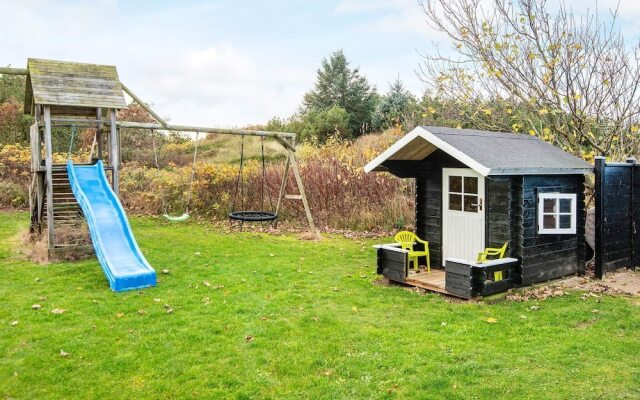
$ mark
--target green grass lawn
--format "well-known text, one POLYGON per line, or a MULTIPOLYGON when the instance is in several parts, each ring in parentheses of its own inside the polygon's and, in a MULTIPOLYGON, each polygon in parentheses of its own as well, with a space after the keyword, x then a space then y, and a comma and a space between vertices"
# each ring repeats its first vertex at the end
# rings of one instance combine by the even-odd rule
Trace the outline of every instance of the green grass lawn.
POLYGON ((159 273, 159 287, 117 294, 111 291, 96 260, 40 266, 23 260, 14 252, 20 241, 15 236, 29 224, 27 214, 0 213, 0 398, 33 399, 76 398, 116 399, 187 398, 304 398, 308 399, 383 398, 511 399, 640 398, 640 302, 636 299, 607 296, 582 300, 578 293, 538 302, 460 303, 435 295, 423 295, 399 288, 376 285, 374 242, 331 237, 319 242, 300 241, 293 236, 272 236, 248 233, 225 234, 216 228, 193 223, 168 225, 160 220, 133 218, 132 226, 142 250, 155 270, 170 269, 167 275, 159 273), (63 314, 50 313, 55 308, 66 310, 63 314), (31 305, 40 304, 42 308, 34 311, 31 305), (175 311, 167 314, 165 303, 175 311), (497 319, 497 323, 487 323, 489 317, 497 319), (61 349, 70 356, 60 357, 61 349))

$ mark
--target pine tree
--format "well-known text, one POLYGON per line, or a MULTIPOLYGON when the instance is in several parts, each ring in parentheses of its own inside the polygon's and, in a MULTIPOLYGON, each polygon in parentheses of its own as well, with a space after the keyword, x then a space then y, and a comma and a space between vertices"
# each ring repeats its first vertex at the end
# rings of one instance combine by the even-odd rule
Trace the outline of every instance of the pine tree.
POLYGON ((346 110, 348 117, 348 133, 352 136, 357 136, 370 130, 370 125, 372 114, 375 108, 377 97, 375 90, 368 82, 366 78, 360 74, 359 68, 351 69, 343 50, 337 50, 327 59, 323 59, 321 67, 317 72, 317 79, 313 90, 305 94, 302 112, 304 113, 325 111, 336 106, 346 110))
POLYGON ((406 128, 407 119, 416 111, 417 100, 404 86, 399 77, 390 85, 388 92, 381 98, 372 119, 372 126, 374 130, 384 130, 394 126, 400 126, 406 128))

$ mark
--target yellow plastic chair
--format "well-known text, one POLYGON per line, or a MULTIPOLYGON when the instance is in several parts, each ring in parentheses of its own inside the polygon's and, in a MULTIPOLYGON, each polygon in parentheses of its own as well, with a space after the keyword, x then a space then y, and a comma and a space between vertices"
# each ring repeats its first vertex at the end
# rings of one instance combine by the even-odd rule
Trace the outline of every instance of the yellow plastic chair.
POLYGON ((401 245, 402 249, 409 250, 408 256, 409 262, 414 264, 414 267, 417 271, 419 268, 418 261, 418 257, 426 257, 427 263, 427 270, 430 274, 430 266, 429 251, 428 242, 421 239, 413 233, 408 231, 402 231, 395 234, 394 240, 401 245), (413 250, 414 243, 418 242, 424 245, 424 251, 417 251, 413 250))
MULTIPOLYGON (((488 257, 496 257, 495 259, 503 259, 509 242, 508 241, 500 248, 487 248, 482 252, 479 253, 476 262, 481 263, 488 261, 488 257)), ((494 281, 502 281, 503 277, 502 271, 494 271, 494 281)))

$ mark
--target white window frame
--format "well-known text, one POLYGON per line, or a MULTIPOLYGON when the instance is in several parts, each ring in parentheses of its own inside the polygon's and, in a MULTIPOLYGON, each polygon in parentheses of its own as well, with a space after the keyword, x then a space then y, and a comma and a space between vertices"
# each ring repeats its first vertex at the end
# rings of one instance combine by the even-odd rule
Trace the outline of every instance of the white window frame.
POLYGON ((538 234, 576 234, 577 199, 577 195, 574 193, 571 194, 567 193, 538 193, 538 234), (571 202, 571 223, 570 228, 559 228, 560 220, 560 215, 568 215, 569 213, 561 213, 560 210, 559 203, 560 199, 569 199, 571 202), (544 200, 548 199, 556 200, 557 204, 555 213, 544 213, 544 200), (556 215, 556 224, 557 228, 544 228, 543 224, 545 215, 556 215))

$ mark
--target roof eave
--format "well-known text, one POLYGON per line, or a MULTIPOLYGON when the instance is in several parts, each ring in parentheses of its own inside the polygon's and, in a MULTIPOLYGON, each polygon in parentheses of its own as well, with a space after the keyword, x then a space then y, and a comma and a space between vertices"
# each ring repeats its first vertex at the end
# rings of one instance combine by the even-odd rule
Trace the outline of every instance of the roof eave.
POLYGON ((494 168, 490 170, 489 176, 521 175, 568 175, 572 174, 577 175, 593 173, 593 167, 589 167, 587 168, 513 168, 494 168))
POLYGON ((464 164, 478 173, 483 176, 488 176, 491 170, 465 154, 448 143, 440 139, 423 127, 417 127, 399 140, 373 160, 364 166, 364 171, 367 173, 373 171, 380 171, 379 167, 392 156, 414 139, 420 137, 464 164))

